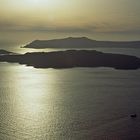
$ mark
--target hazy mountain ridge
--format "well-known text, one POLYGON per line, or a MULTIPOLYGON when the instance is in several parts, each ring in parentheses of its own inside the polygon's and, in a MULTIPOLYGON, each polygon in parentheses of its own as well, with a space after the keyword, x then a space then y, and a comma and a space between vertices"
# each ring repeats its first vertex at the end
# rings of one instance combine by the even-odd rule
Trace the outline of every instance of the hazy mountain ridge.
POLYGON ((37 49, 48 48, 86 48, 103 47, 140 47, 140 41, 99 41, 90 39, 86 37, 70 37, 62 39, 45 40, 36 40, 30 43, 23 47, 26 48, 33 48, 37 49))

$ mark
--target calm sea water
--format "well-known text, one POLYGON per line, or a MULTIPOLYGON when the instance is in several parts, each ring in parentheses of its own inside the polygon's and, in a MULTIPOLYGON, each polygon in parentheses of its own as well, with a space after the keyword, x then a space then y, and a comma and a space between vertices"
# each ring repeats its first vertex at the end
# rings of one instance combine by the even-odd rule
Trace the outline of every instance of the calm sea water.
MULTIPOLYGON (((0 63, 0 140, 139 140, 140 138, 140 70, 129 70, 131 71, 116 70, 108 68, 85 68, 63 69, 59 70, 55 69, 37 69, 16 64, 0 63), (138 113, 138 117, 135 119, 130 118, 130 114, 134 113, 138 113)), ((99 50, 106 52, 112 52, 130 54, 140 56, 140 49, 132 49, 100 48, 99 50)), ((25 53, 20 49, 14 51, 25 53)))

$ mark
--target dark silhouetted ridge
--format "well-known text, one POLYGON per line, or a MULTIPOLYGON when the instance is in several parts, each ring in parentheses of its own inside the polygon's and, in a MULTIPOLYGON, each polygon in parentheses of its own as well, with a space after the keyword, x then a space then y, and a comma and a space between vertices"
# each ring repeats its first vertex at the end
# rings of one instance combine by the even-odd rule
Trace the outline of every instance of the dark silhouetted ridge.
POLYGON ((98 51, 92 50, 67 50, 67 51, 47 52, 39 52, 29 53, 18 55, 4 55, 0 56, 0 61, 3 62, 10 62, 22 64, 26 64, 28 66, 32 66, 36 68, 63 68, 82 67, 108 67, 118 69, 130 70, 133 69, 139 69, 140 67, 140 58, 133 56, 119 54, 103 53, 98 51))
POLYGON ((126 41, 122 42, 124 41, 119 42, 118 40, 118 42, 112 41, 98 41, 90 39, 86 37, 70 37, 62 39, 45 40, 36 40, 30 43, 23 47, 28 48, 34 48, 38 49, 47 48, 86 48, 103 47, 140 47, 140 41, 126 41))

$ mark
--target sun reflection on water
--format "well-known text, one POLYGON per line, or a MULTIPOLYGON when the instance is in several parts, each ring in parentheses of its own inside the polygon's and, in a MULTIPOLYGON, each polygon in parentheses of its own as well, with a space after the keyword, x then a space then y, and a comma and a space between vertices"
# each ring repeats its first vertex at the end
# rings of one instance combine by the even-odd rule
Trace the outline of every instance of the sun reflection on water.
MULTIPOLYGON (((46 71, 44 70, 38 70, 31 67, 20 66, 13 78, 15 78, 13 81, 15 82, 16 90, 14 97, 15 99, 13 112, 14 116, 14 120, 16 124, 16 135, 21 135, 18 133, 23 132, 24 136, 24 138, 33 138, 33 136, 37 136, 39 137, 42 132, 46 130, 46 125, 52 125, 49 123, 53 121, 53 120, 50 116, 50 112, 52 112, 53 108, 53 90, 55 93, 55 89, 51 84, 55 79, 55 75, 51 74, 46 74, 52 71, 50 70, 52 69, 46 71)), ((44 132, 45 135, 47 133, 45 132, 44 132)))

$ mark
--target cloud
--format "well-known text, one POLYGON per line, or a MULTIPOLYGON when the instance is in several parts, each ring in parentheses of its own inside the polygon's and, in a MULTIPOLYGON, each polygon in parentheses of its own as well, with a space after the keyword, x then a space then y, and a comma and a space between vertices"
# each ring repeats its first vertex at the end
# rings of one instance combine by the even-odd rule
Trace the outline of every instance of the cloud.
POLYGON ((52 25, 54 26, 48 25, 24 25, 12 22, 0 22, 0 31, 3 32, 61 32, 63 33, 68 32, 73 33, 80 32, 78 33, 87 32, 87 33, 92 31, 91 30, 92 27, 92 30, 98 28, 95 26, 91 26, 93 27, 87 26, 80 26, 74 25, 70 26, 66 26, 52 25))
POLYGON ((37 24, 33 25, 34 24, 29 24, 25 25, 17 22, 15 23, 16 22, 5 21, 1 21, 0 24, 0 32, 11 32, 9 33, 16 32, 30 32, 47 33, 87 33, 91 34, 100 33, 117 34, 140 34, 140 26, 131 26, 133 27, 122 25, 118 26, 109 24, 107 23, 99 23, 101 24, 95 23, 88 23, 84 25, 69 25, 65 26, 55 25, 41 25, 37 24))

